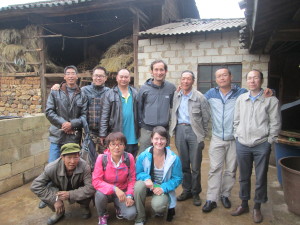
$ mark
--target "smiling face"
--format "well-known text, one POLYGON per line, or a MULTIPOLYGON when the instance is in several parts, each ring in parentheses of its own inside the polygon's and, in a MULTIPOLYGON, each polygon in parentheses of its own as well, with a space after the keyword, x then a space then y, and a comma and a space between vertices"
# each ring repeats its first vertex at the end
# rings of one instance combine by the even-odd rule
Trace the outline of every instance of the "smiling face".
POLYGON ((167 70, 166 71, 164 63, 160 62, 155 64, 154 63, 151 73, 153 77, 154 84, 159 85, 164 82, 166 76, 167 70))
POLYGON ((65 167, 68 172, 70 172, 74 171, 78 164, 80 159, 79 153, 72 153, 70 154, 62 155, 61 157, 64 163, 65 167))
POLYGON ((221 69, 217 70, 215 74, 216 78, 216 82, 220 88, 229 88, 231 87, 232 77, 232 76, 226 68, 221 69))
POLYGON ((192 89, 192 87, 194 83, 193 75, 192 74, 188 72, 184 72, 181 76, 181 85, 180 85, 182 90, 186 93, 189 93, 192 89))
POLYGON ((65 79, 66 83, 69 87, 73 87, 75 86, 78 79, 78 78, 77 74, 75 70, 71 68, 67 69, 64 76, 64 81, 65 79))
POLYGON ((111 141, 108 146, 109 146, 109 149, 111 154, 113 158, 120 158, 124 152, 125 147, 126 147, 124 142, 123 142, 119 140, 113 140, 115 141, 111 141))
POLYGON ((154 133, 153 138, 152 136, 151 141, 155 150, 164 150, 164 149, 166 146, 167 142, 167 138, 160 135, 158 133, 154 133))
POLYGON ((247 75, 247 79, 246 77, 248 89, 253 92, 259 92, 261 90, 262 82, 263 84, 263 79, 261 79, 260 73, 257 71, 250 71, 247 75))
POLYGON ((130 74, 128 70, 124 69, 123 69, 119 71, 116 77, 116 80, 118 84, 118 86, 125 87, 127 87, 129 85, 130 81, 130 74))
POLYGON ((104 70, 100 69, 96 69, 93 73, 92 80, 93 78, 93 84, 97 86, 101 86, 104 85, 105 81, 106 83, 107 77, 104 70))

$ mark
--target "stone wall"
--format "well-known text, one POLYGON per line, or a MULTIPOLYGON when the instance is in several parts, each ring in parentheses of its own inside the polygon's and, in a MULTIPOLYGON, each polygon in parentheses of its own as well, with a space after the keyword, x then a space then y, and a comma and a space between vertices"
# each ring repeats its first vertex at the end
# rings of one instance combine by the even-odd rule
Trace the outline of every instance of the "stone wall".
POLYGON ((13 116, 25 116, 31 114, 41 113, 42 111, 40 77, 24 77, 20 78, 14 77, 0 77, 0 116, 6 115, 13 116))
MULTIPOLYGON (((197 71, 198 65, 213 64, 236 63, 241 63, 243 75, 252 69, 260 69, 264 74, 265 79, 267 82, 269 55, 257 55, 249 54, 248 50, 240 48, 238 31, 231 31, 229 32, 224 32, 206 33, 194 35, 176 36, 139 40, 138 64, 139 78, 139 85, 143 84, 145 80, 151 77, 150 70, 150 63, 156 59, 163 59, 168 65, 168 71, 166 79, 175 84, 179 84, 180 73, 185 70, 191 70, 197 75, 197 71)), ((246 87, 245 79, 243 78, 242 87, 246 87)), ((266 87, 267 83, 266 81, 263 87, 266 87)))
POLYGON ((31 117, 12 119, 0 120, 0 194, 4 193, 13 189, 21 186, 26 183, 30 182, 33 178, 37 177, 42 171, 48 159, 49 142, 48 139, 48 129, 50 125, 44 114, 38 114, 38 115, 31 117))

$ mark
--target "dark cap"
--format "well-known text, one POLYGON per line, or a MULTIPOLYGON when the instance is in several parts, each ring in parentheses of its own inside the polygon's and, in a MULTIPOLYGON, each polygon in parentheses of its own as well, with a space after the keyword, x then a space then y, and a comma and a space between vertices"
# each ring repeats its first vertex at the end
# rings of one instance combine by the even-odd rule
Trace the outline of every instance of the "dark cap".
POLYGON ((78 144, 72 143, 67 143, 69 144, 64 144, 61 148, 61 155, 71 154, 72 153, 76 153, 80 152, 80 146, 78 144))

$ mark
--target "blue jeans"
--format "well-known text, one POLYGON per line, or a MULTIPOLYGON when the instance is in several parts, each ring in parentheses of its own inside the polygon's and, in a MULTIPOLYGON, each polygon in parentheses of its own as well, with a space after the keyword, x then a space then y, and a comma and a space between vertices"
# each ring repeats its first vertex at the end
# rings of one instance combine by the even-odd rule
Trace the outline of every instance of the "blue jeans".
POLYGON ((50 142, 50 147, 49 154, 48 163, 52 162, 53 161, 54 161, 60 157, 60 150, 62 145, 61 144, 51 143, 50 142))

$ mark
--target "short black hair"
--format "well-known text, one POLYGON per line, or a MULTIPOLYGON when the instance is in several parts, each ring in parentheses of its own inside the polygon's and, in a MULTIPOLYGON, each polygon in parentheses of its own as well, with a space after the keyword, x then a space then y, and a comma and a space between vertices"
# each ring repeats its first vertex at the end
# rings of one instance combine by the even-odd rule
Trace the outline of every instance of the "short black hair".
POLYGON ((93 75, 95 71, 96 70, 98 69, 104 71, 105 75, 107 75, 107 72, 105 68, 101 66, 96 66, 93 70, 93 75))
POLYGON ((66 66, 64 70, 64 74, 66 74, 66 71, 69 69, 74 69, 76 74, 78 74, 78 71, 76 67, 77 66, 71 65, 67 66, 66 66))
POLYGON ((215 70, 215 74, 218 70, 222 69, 226 69, 227 70, 229 75, 231 75, 231 70, 227 67, 229 66, 223 65, 221 66, 215 70))
POLYGON ((162 60, 156 60, 152 62, 150 66, 152 72, 153 70, 153 66, 158 63, 163 63, 164 64, 164 68, 167 72, 168 71, 168 67, 166 63, 162 60))
POLYGON ((248 75, 248 74, 253 71, 258 72, 260 76, 260 79, 263 80, 264 79, 263 74, 260 70, 254 69, 253 69, 247 73, 246 76, 246 80, 248 75))
POLYGON ((127 144, 127 140, 123 133, 121 132, 113 132, 111 133, 107 136, 105 140, 107 145, 107 146, 112 142, 118 140, 123 143, 124 143, 125 147, 127 144))

